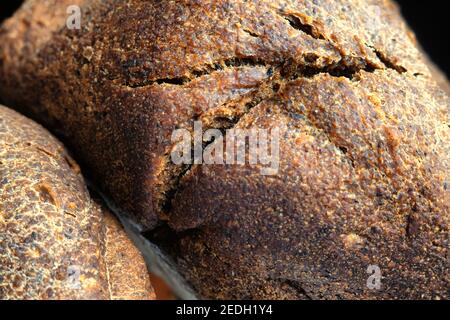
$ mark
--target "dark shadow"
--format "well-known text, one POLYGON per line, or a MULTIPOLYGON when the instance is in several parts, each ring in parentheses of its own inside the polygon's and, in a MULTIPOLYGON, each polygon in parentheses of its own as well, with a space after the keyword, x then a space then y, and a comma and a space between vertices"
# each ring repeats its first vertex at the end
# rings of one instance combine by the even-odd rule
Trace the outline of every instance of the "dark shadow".
POLYGON ((21 0, 2 0, 0 3, 0 23, 5 19, 9 17, 19 8, 23 1, 21 0))
POLYGON ((444 1, 423 1, 401 0, 396 0, 401 6, 403 14, 409 24, 416 34, 419 41, 432 60, 449 76, 450 74, 448 43, 448 33, 449 29, 448 22, 448 4, 444 1))

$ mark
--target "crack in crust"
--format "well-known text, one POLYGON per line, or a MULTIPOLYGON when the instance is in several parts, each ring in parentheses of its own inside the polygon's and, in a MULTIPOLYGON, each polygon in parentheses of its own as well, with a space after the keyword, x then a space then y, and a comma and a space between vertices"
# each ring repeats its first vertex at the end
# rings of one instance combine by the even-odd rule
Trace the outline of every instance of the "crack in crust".
POLYGON ((62 130, 86 166, 99 173, 97 180, 122 210, 149 229, 165 223, 176 231, 200 225, 196 238, 178 233, 173 241, 185 249, 173 256, 185 263, 184 271, 195 286, 209 297, 225 296, 304 297, 302 290, 282 289, 278 279, 301 279, 301 287, 319 298, 354 297, 369 298, 378 294, 361 291, 359 285, 366 275, 362 266, 359 274, 348 275, 351 265, 380 257, 396 260, 385 267, 396 279, 385 279, 394 292, 381 292, 382 297, 418 297, 420 293, 408 285, 428 288, 428 296, 442 291, 439 254, 445 236, 443 184, 447 182, 442 146, 445 136, 438 106, 448 103, 435 90, 409 31, 389 1, 255 1, 108 1, 95 1, 94 12, 82 32, 57 32, 38 43, 39 50, 22 52, 9 37, 11 50, 0 56, 12 66, 4 72, 5 84, 0 91, 16 105, 30 105, 36 101, 35 114, 56 121, 48 126, 62 130), (189 127, 195 119, 205 121, 205 128, 224 129, 255 124, 264 126, 285 125, 284 172, 273 179, 245 175, 253 170, 246 168, 172 166, 168 155, 171 149, 170 132, 177 128, 189 127), (421 240, 436 243, 424 248, 436 257, 415 270, 413 256, 421 254, 421 240), (406 216, 415 206, 421 215, 418 229, 415 214, 406 216), (282 270, 271 278, 266 279, 272 269, 282 270), (435 279, 434 284, 426 284, 419 279, 435 279), (330 268, 336 279, 326 276, 330 268))
MULTIPOLYGON (((353 80, 358 77, 361 71, 372 73, 378 70, 383 70, 367 64, 361 60, 356 63, 347 63, 344 58, 339 63, 334 63, 318 68, 314 66, 319 57, 315 55, 306 55, 304 58, 305 64, 297 64, 293 61, 286 61, 278 65, 266 65, 264 62, 251 59, 244 59, 236 58, 214 65, 230 67, 240 67, 244 65, 252 67, 265 66, 268 74, 270 78, 259 86, 253 96, 250 102, 246 102, 244 108, 237 108, 238 105, 244 102, 228 102, 223 105, 215 108, 227 108, 233 116, 232 118, 218 118, 208 119, 203 118, 209 125, 203 129, 206 131, 212 128, 222 130, 234 128, 239 122, 242 117, 249 113, 251 109, 263 102, 274 98, 280 90, 287 82, 302 78, 313 78, 324 73, 337 78, 343 77, 353 80), (244 111, 237 115, 233 110, 243 109, 244 111)), ((172 200, 176 195, 181 184, 182 178, 190 173, 193 165, 177 166, 170 163, 170 155, 166 155, 164 160, 167 165, 165 172, 173 172, 170 177, 163 180, 168 182, 167 189, 162 191, 163 198, 158 206, 162 218, 165 219, 170 210, 172 200)), ((335 145, 350 162, 355 168, 354 159, 344 151, 344 147, 338 145, 327 135, 330 142, 335 145)), ((315 124, 309 116, 308 123, 326 134, 322 129, 315 124)), ((199 76, 204 76, 210 74, 210 68, 209 71, 202 72, 199 76)), ((203 150, 210 145, 213 141, 203 144, 203 150)), ((214 72, 223 69, 215 67, 214 72)), ((398 69, 391 67, 400 73, 398 69)))
MULTIPOLYGON (((231 68, 236 69, 246 67, 265 67, 267 63, 265 63, 256 57, 235 57, 229 59, 218 61, 214 63, 205 65, 201 67, 190 70, 186 75, 182 77, 172 78, 163 78, 150 81, 145 81, 137 83, 131 84, 125 84, 125 86, 132 88, 138 88, 150 86, 155 84, 162 85, 166 84, 171 85, 175 85, 182 86, 187 84, 196 79, 213 74, 213 73, 222 71, 231 68)), ((110 79, 113 81, 115 79, 110 79)))
MULTIPOLYGON (((332 16, 334 4, 306 3, 291 1, 251 1, 245 5, 236 1, 216 3, 186 1, 176 5, 172 2, 121 2, 76 0, 86 12, 86 21, 81 32, 64 30, 65 14, 58 5, 56 15, 48 4, 41 6, 34 0, 3 27, 5 42, 11 42, 1 54, 1 60, 12 59, 7 64, 27 69, 30 64, 22 64, 28 59, 37 68, 36 79, 44 79, 36 83, 44 90, 31 90, 33 83, 12 69, 4 72, 7 86, 19 89, 2 92, 13 106, 37 104, 30 112, 57 132, 72 146, 92 172, 99 172, 103 190, 114 197, 119 206, 151 229, 157 219, 155 212, 161 207, 159 183, 154 177, 166 169, 159 166, 159 160, 165 165, 169 146, 163 150, 153 146, 143 152, 151 155, 140 162, 128 154, 132 148, 146 148, 136 140, 145 139, 150 143, 167 139, 163 134, 152 139, 168 127, 160 128, 160 123, 152 124, 148 121, 149 114, 158 121, 167 116, 178 119, 160 121, 173 123, 192 120, 172 116, 176 107, 178 113, 189 113, 175 99, 189 98, 192 103, 194 117, 205 101, 211 101, 205 92, 223 83, 223 73, 234 72, 239 77, 241 69, 267 68, 267 76, 272 78, 272 93, 266 94, 265 99, 271 99, 286 81, 302 77, 313 77, 324 73, 357 81, 361 70, 369 72, 393 66, 396 58, 382 58, 398 54, 403 64, 406 56, 397 50, 399 46, 386 46, 359 20, 361 32, 352 32, 354 13, 350 9, 365 10, 358 4, 337 4, 336 9, 346 9, 342 16, 332 16), (33 36, 29 45, 20 47, 20 41, 12 41, 14 28, 33 36), (113 159, 103 145, 111 145, 120 159, 113 159), (114 96, 117 91, 127 92, 128 96, 118 103, 114 96), (140 170, 146 171, 148 162, 157 169, 151 173, 134 172, 140 170), (52 20, 51 28, 43 28, 42 17, 52 20), (171 110, 162 106, 164 99, 171 99, 171 110), (136 178, 141 192, 129 186, 136 178), (379 56, 367 49, 369 45, 378 48, 379 56), (195 87, 195 92, 204 91, 197 96, 185 93, 195 87), (159 117, 147 104, 161 109, 159 117), (143 127, 151 126, 148 131, 137 129, 139 121, 143 127), (125 117, 134 117, 134 121, 121 121, 125 117), (11 97, 9 92, 18 91, 17 97, 11 97), (98 152, 90 145, 101 145, 98 152), (124 106, 133 103, 137 104, 132 109, 124 106), (132 139, 134 146, 124 141, 132 139), (117 133, 107 127, 112 125, 117 133), (206 33, 203 26, 210 27, 206 33)), ((233 82, 228 73, 227 86, 219 92, 222 96, 212 108, 225 110, 234 115, 209 120, 218 128, 226 128, 236 124, 245 113, 229 109, 247 109, 249 91, 261 90, 254 84, 264 76, 248 73, 244 77, 245 88, 238 78, 233 82)), ((175 177, 171 173, 166 185, 173 186, 184 171, 177 168, 175 177)), ((398 26, 398 20, 388 20, 389 25, 398 26)), ((405 39, 397 41, 404 47, 405 39)), ((164 185, 162 193, 170 192, 164 185)), ((388 12, 393 8, 381 8, 388 12)))

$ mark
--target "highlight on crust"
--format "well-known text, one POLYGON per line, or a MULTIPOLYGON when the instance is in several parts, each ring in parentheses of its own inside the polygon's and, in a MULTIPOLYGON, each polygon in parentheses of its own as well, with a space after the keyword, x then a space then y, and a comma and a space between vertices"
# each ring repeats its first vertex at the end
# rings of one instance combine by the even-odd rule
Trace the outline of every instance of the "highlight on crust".
POLYGON ((280 0, 168 1, 116 0, 27 0, 15 15, 0 25, 0 99, 9 107, 33 119, 9 120, 12 111, 0 111, 0 230, 0 297, 15 299, 138 299, 155 298, 148 273, 158 288, 157 297, 225 300, 448 299, 448 247, 450 219, 448 141, 448 96, 439 88, 415 39, 396 6, 389 0, 280 0), (65 143, 61 143, 32 121, 40 123, 65 143))

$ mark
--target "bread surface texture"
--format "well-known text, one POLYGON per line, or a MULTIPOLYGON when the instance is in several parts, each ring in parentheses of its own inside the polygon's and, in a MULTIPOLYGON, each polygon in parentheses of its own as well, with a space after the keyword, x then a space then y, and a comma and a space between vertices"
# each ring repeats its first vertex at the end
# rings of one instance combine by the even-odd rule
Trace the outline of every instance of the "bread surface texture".
POLYGON ((114 216, 98 201, 91 198, 81 176, 79 168, 65 150, 63 146, 44 129, 30 120, 5 107, 0 106, 0 299, 149 299, 154 296, 150 283, 146 266, 140 252, 135 248, 114 216))
POLYGON ((380 0, 294 1, 201 1, 77 1, 82 10, 81 30, 71 30, 66 27, 65 3, 30 1, 0 28, 0 96, 8 104, 40 121, 62 138, 113 202, 146 230, 153 241, 165 248, 200 296, 207 298, 358 299, 449 299, 448 251, 449 199, 449 99, 434 80, 412 34, 393 2, 380 0), (258 166, 207 165, 177 166, 169 158, 175 146, 171 138, 174 129, 192 129, 195 120, 202 121, 204 129, 257 128, 281 130, 280 165, 277 175, 263 176, 258 166), (378 266, 382 275, 381 288, 374 290, 367 285, 371 266, 378 266), (40 21, 53 21, 47 28, 40 21))

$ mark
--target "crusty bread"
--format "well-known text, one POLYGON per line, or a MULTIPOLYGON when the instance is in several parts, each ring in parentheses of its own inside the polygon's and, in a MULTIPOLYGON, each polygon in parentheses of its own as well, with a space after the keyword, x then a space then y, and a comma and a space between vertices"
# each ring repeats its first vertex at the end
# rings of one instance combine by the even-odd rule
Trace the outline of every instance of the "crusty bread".
POLYGON ((423 53, 426 63, 429 68, 434 80, 438 83, 441 88, 448 94, 446 95, 450 95, 450 83, 448 77, 445 72, 442 71, 432 60, 426 53, 423 53))
POLYGON ((90 197, 82 179, 79 168, 66 152, 63 146, 43 128, 13 111, 0 105, 0 299, 149 299, 154 297, 145 263, 140 253, 127 237, 123 229, 112 214, 104 207, 90 197))
POLYGON ((64 12, 55 2, 27 1, 25 6, 0 29, 0 96, 9 104, 43 122, 66 141, 104 191, 120 209, 149 231, 148 235, 174 257, 184 275, 204 298, 442 298, 448 295, 448 131, 448 96, 438 88, 410 32, 392 1, 373 0, 259 1, 82 1, 82 30, 67 30, 64 15, 52 16, 51 28, 41 26, 47 11, 64 12), (194 120, 202 120, 205 128, 282 128, 281 167, 277 176, 262 176, 257 166, 177 166, 170 162, 171 134, 175 128, 190 128, 194 120), (380 266, 383 277, 381 290, 370 290, 366 285, 368 266, 380 266))

